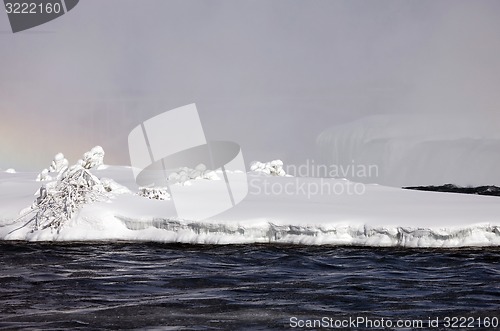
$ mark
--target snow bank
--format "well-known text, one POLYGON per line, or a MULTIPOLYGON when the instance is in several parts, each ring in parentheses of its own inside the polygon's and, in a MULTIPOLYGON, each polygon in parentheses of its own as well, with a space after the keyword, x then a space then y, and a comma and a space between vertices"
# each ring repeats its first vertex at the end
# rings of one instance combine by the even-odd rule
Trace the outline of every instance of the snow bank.
POLYGON ((500 162, 500 131, 497 124, 485 118, 459 118, 415 115, 411 116, 395 115, 369 117, 350 123, 333 127, 321 133, 316 140, 320 158, 323 164, 339 166, 344 168, 376 165, 378 169, 376 176, 357 176, 347 170, 347 178, 355 181, 367 183, 376 183, 398 187, 409 186, 442 185, 448 183, 464 186, 500 185, 500 172, 497 167, 500 162))
POLYGON ((252 172, 248 174, 249 194, 242 202, 232 209, 206 220, 198 221, 177 218, 173 202, 169 200, 146 199, 133 193, 135 184, 130 167, 110 167, 105 170, 86 169, 92 174, 104 173, 113 181, 106 185, 104 179, 100 179, 106 199, 83 205, 60 227, 40 227, 36 229, 26 223, 26 219, 19 219, 19 210, 33 201, 33 190, 40 183, 34 181, 31 174, 0 175, 0 240, 52 241, 119 240, 219 244, 242 243, 284 243, 314 245, 344 245, 430 247, 500 246, 500 199, 496 197, 406 190, 376 185, 364 185, 362 190, 352 190, 362 184, 345 180, 272 176, 262 176, 252 172), (133 189, 109 198, 106 186, 113 187, 113 183, 133 189), (128 170, 130 177, 123 176, 128 170))
POLYGON ((280 160, 274 160, 272 161, 263 163, 258 161, 253 161, 250 166, 250 170, 256 172, 274 176, 288 176, 283 168, 283 162, 280 160))

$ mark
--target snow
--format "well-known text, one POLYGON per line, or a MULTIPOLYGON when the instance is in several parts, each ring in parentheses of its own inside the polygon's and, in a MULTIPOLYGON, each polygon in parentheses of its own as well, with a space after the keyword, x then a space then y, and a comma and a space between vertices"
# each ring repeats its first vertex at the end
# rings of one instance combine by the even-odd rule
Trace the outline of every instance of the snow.
POLYGON ((216 244, 249 243, 286 243, 310 245, 356 245, 379 246, 430 247, 500 246, 500 200, 496 197, 405 190, 379 185, 367 185, 339 179, 266 176, 253 172, 248 172, 249 194, 242 202, 226 212, 202 221, 194 221, 177 218, 172 200, 145 199, 137 194, 139 190, 130 167, 109 166, 105 169, 85 169, 101 182, 104 188, 101 192, 106 198, 81 205, 61 227, 33 228, 26 217, 20 217, 20 211, 31 205, 36 197, 32 194, 39 189, 41 183, 35 181, 33 173, 0 174, 0 239, 5 240, 52 241, 119 240, 216 244))
POLYGON ((317 145, 322 164, 344 169, 364 167, 375 165, 378 170, 369 176, 361 175, 346 170, 347 179, 367 183, 377 183, 396 187, 409 186, 453 184, 463 186, 500 185, 500 173, 497 168, 500 163, 500 131, 497 123, 485 117, 465 118, 424 115, 380 115, 365 118, 349 123, 333 127, 322 132, 317 138, 317 145))

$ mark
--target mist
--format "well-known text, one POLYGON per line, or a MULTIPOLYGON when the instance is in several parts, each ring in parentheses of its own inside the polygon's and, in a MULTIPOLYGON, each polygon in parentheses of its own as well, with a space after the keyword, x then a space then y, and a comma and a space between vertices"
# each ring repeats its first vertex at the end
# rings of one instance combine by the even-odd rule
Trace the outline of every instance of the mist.
MULTIPOLYGON (((285 163, 299 163, 315 157, 315 141, 319 133, 330 127, 378 114, 439 114, 449 117, 450 122, 464 118, 485 120, 500 129, 500 3, 496 1, 239 1, 85 0, 61 18, 27 31, 12 35, 6 14, 0 14, 0 109, 1 119, 0 168, 13 167, 20 170, 39 170, 47 166, 55 153, 62 152, 73 162, 94 145, 101 145, 106 152, 105 163, 129 165, 127 137, 130 130, 144 120, 173 108, 192 103, 197 105, 208 140, 233 140, 241 145, 246 161, 281 158, 285 163)), ((471 125, 470 130, 477 130, 478 126, 471 125)))

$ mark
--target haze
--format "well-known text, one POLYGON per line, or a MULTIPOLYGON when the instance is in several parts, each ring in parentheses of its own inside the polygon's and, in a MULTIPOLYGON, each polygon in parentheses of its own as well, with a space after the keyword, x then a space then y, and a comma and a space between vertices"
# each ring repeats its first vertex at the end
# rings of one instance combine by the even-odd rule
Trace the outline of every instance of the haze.
POLYGON ((48 166, 55 153, 62 152, 73 162, 94 145, 102 145, 106 153, 105 163, 129 165, 127 137, 130 130, 144 120, 173 108, 195 102, 198 107, 207 139, 236 141, 241 145, 246 161, 281 158, 285 163, 299 163, 308 158, 315 158, 315 141, 318 134, 329 127, 377 114, 442 114, 452 121, 464 117, 485 120, 500 129, 500 1, 293 1, 240 1, 82 0, 75 9, 58 19, 28 31, 12 34, 6 14, 0 14, 0 108, 1 120, 0 167, 36 171, 48 166))

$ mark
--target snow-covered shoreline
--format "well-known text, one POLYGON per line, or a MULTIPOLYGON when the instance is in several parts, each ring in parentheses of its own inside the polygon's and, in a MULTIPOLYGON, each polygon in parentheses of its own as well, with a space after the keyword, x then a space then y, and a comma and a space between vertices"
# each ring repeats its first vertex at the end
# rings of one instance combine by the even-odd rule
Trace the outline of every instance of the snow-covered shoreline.
MULTIPOLYGON (((249 194, 239 205, 223 213, 208 219, 199 221, 177 219, 173 202, 153 200, 126 191, 113 195, 106 201, 95 202, 85 206, 57 231, 51 228, 33 230, 19 215, 20 210, 32 204, 40 184, 33 173, 0 173, 0 240, 48 241, 141 241, 207 244, 282 243, 312 245, 333 245, 430 247, 500 246, 500 202, 497 197, 493 197, 432 192, 412 191, 376 185, 363 185, 364 190, 353 194, 351 190, 356 183, 340 179, 303 178, 272 176, 251 172, 248 174, 249 194), (329 191, 324 188, 333 185, 344 190, 329 191)), ((109 178, 126 187, 132 192, 138 192, 130 167, 109 166, 91 170, 96 176, 109 178)))

